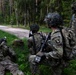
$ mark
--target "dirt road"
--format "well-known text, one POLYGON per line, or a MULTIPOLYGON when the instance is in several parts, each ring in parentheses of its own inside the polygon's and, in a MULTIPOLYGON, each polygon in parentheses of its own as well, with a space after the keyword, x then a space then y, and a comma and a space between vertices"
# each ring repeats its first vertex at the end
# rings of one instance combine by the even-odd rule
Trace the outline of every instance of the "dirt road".
POLYGON ((18 28, 14 28, 7 26, 0 25, 0 30, 7 32, 16 36, 21 39, 26 38, 30 37, 29 36, 29 30, 18 28))

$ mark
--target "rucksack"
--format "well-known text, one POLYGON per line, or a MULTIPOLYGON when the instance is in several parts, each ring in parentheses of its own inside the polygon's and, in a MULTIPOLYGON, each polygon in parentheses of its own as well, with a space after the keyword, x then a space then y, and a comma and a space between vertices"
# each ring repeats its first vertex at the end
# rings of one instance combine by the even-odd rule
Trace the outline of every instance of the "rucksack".
POLYGON ((38 51, 39 52, 40 49, 39 49, 45 38, 45 36, 41 33, 35 33, 37 34, 32 34, 32 37, 31 35, 33 42, 33 49, 35 53, 34 53, 35 55, 38 51), (39 39, 38 37, 39 35, 39 39), (38 36, 37 37, 37 35, 38 35, 38 36))
POLYGON ((63 59, 67 61, 70 60, 74 59, 76 56, 76 46, 75 35, 71 29, 69 28, 60 28, 60 31, 62 36, 63 48, 63 59), (68 46, 67 46, 65 38, 67 39, 68 43, 68 46), (66 37, 63 35, 66 34, 67 34, 66 37), (67 33, 62 32, 65 31, 67 33), (68 49, 68 50, 67 51, 67 49, 68 49))

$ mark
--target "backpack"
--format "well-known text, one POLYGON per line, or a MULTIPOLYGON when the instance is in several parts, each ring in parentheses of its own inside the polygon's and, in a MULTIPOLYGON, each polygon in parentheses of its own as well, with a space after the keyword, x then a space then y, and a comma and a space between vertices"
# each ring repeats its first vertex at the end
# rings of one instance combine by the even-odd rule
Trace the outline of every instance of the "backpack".
POLYGON ((60 31, 62 36, 63 48, 63 60, 67 61, 70 60, 74 59, 76 56, 76 46, 75 35, 71 29, 67 28, 60 28, 60 31), (66 44, 66 41, 68 41, 68 44, 66 44), (63 32, 64 30, 65 32, 66 33, 63 32), (66 35, 66 36, 63 35, 67 34, 66 35), (67 45, 68 45, 68 46, 67 47, 67 45))
POLYGON ((37 52, 39 52, 41 44, 42 44, 45 38, 45 36, 41 33, 38 33, 34 34, 36 35, 32 34, 33 44, 33 49, 36 55, 37 52), (39 37, 38 38, 38 36, 39 36, 39 37))

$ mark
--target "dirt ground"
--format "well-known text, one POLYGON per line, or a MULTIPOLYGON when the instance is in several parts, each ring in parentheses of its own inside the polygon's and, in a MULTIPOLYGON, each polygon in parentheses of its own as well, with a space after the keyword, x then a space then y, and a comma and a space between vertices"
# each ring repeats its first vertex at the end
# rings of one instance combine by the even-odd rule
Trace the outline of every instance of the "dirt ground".
POLYGON ((7 32, 16 36, 21 39, 26 38, 30 37, 29 36, 29 30, 18 28, 14 28, 7 26, 0 25, 0 30, 7 32))

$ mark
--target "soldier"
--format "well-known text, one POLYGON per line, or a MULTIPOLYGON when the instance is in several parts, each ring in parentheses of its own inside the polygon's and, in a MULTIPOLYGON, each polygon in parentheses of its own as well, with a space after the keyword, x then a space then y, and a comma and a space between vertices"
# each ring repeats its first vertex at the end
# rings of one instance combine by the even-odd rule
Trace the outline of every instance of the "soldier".
MULTIPOLYGON (((51 35, 50 42, 49 40, 48 44, 52 49, 53 50, 47 53, 42 53, 47 57, 53 59, 54 59, 55 63, 55 64, 52 65, 52 75, 61 75, 64 68, 68 65, 68 61, 72 59, 73 57, 73 52, 71 51, 76 51, 76 42, 74 33, 69 29, 68 29, 65 27, 63 27, 63 22, 62 18, 59 14, 54 12, 55 13, 48 13, 48 15, 46 16, 44 21, 48 24, 48 27, 52 30, 51 35)), ((39 54, 38 52, 37 56, 39 54)))
POLYGON ((47 23, 48 27, 52 30, 49 40, 48 39, 47 44, 50 48, 49 52, 45 53, 47 52, 43 52, 39 51, 36 55, 37 56, 32 57, 29 57, 33 59, 31 60, 33 64, 35 64, 39 62, 37 61, 41 62, 38 60, 43 58, 40 58, 36 59, 38 55, 39 57, 46 56, 46 60, 47 58, 50 63, 51 67, 52 75, 61 75, 64 68, 65 67, 69 64, 67 63, 72 57, 72 49, 73 48, 74 49, 76 47, 75 42, 76 44, 75 40, 75 36, 71 30, 67 30, 67 28, 62 27, 63 23, 62 17, 57 13, 53 12, 55 13, 48 13, 48 15, 46 16, 44 21, 47 23), (70 46, 71 46, 73 47, 71 48, 70 46))
POLYGON ((38 65, 33 64, 32 60, 34 59, 31 59, 35 57, 37 52, 38 52, 41 45, 43 41, 41 40, 45 38, 44 37, 43 34, 38 32, 39 30, 39 26, 36 24, 34 24, 30 26, 30 30, 28 42, 29 53, 30 53, 29 57, 30 67, 32 75, 40 74, 38 73, 40 72, 39 69, 38 65))
POLYGON ((14 60, 15 62, 16 56, 16 55, 14 51, 9 47, 7 46, 6 39, 1 39, 0 42, 0 75, 5 75, 5 70, 9 70, 10 71, 12 75, 24 75, 24 73, 20 70, 18 69, 18 65, 13 62, 14 60))
MULTIPOLYGON (((62 59, 63 55, 63 43, 61 31, 62 27, 61 26, 63 25, 63 21, 61 16, 57 13, 47 13, 49 14, 45 17, 44 21, 48 24, 48 26, 52 31, 50 36, 51 36, 49 40, 48 39, 48 44, 51 48, 53 50, 49 50, 51 51, 47 53, 42 53, 49 59, 51 59, 50 65, 51 63, 51 69, 52 75, 61 75, 62 71, 62 66, 60 62, 61 62, 60 59, 62 59)), ((39 53, 36 54, 39 55, 39 53)))
POLYGON ((76 37, 76 2, 74 2, 71 6, 72 12, 73 14, 71 19, 70 26, 73 31, 75 34, 76 37))

